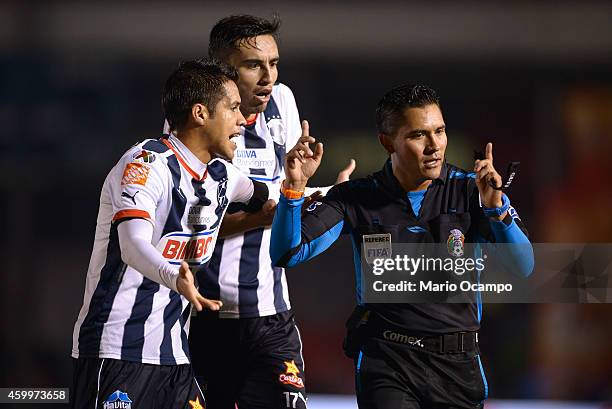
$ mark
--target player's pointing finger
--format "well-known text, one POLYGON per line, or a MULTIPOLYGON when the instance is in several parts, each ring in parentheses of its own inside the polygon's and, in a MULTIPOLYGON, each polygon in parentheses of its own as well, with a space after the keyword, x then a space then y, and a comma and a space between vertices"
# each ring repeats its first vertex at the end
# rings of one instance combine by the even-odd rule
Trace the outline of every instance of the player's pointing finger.
POLYGON ((303 120, 301 124, 302 128, 302 136, 308 136, 309 134, 309 124, 307 120, 303 120))
POLYGON ((492 155, 493 146, 491 142, 490 142, 488 143, 487 143, 485 151, 485 158, 491 161, 492 163, 493 159, 493 153, 492 155))

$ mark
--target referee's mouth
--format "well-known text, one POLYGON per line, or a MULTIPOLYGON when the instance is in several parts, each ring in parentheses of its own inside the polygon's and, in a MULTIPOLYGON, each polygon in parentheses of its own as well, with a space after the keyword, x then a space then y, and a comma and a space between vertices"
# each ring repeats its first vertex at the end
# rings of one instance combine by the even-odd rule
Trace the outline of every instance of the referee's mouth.
POLYGON ((441 158, 431 158, 433 159, 428 159, 423 161, 424 167, 428 169, 432 169, 436 168, 440 166, 442 161, 441 158))

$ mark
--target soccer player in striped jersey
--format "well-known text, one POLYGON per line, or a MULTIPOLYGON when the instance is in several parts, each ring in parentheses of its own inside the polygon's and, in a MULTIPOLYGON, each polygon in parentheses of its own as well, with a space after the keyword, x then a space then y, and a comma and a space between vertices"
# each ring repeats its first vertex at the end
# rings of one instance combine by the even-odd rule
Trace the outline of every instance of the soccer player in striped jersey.
POLYGON ((192 272, 210 261, 223 217, 230 202, 244 202, 248 210, 258 211, 269 195, 265 184, 252 181, 227 161, 233 158, 236 145, 231 139, 236 137, 245 121, 240 109, 240 96, 235 82, 237 75, 235 69, 207 61, 192 61, 182 64, 168 77, 162 97, 165 114, 174 133, 166 138, 145 140, 129 149, 112 169, 103 184, 93 250, 88 271, 83 305, 74 328, 73 341, 74 375, 71 402, 74 408, 130 407, 203 408, 204 399, 192 371, 187 339, 190 320, 190 302, 198 309, 218 310, 222 303, 204 298, 196 289, 192 272))
MULTIPOLYGON (((262 212, 251 214, 237 212, 224 218, 223 234, 229 237, 219 240, 209 263, 197 272, 201 292, 205 297, 223 300, 223 306, 219 312, 199 314, 193 320, 190 338, 194 369, 199 380, 206 384, 208 406, 212 409, 234 408, 235 402, 239 408, 306 408, 305 380, 301 338, 291 309, 284 269, 273 266, 269 255, 270 229, 275 204, 267 203, 262 212)), ((280 20, 269 20, 247 15, 222 18, 210 32, 209 55, 233 66, 238 72, 238 86, 242 100, 241 109, 247 121, 236 141, 238 147, 233 163, 252 179, 266 183, 273 197, 278 200, 285 154, 297 143, 302 133, 297 106, 291 88, 277 82, 279 55, 276 39, 280 20)), ((347 180, 354 167, 352 163, 339 174, 338 180, 347 180)), ((313 188, 307 194, 318 191, 313 188)))

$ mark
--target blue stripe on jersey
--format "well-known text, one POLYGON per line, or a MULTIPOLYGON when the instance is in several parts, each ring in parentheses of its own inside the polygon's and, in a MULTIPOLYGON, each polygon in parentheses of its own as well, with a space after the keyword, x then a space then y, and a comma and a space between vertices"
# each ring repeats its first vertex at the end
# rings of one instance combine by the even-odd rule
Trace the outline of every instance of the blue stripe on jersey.
POLYGON ((257 277, 259 270, 259 256, 261 248, 261 243, 263 235, 263 229, 259 228, 245 233, 239 265, 238 287, 239 309, 240 313, 246 313, 242 307, 256 306, 258 302, 257 290, 259 286, 259 282, 257 277))
POLYGON ((198 270, 197 275, 199 290, 202 295, 207 298, 218 300, 220 299, 220 287, 219 283, 220 265, 223 251, 224 239, 219 238, 216 243, 213 253, 209 262, 205 264, 198 270))
MULTIPOLYGON (((244 138, 245 148, 266 148, 266 142, 264 138, 260 137, 257 133, 255 129, 255 123, 251 125, 244 127, 244 138)), ((252 175, 256 175, 265 176, 266 172, 264 168, 249 168, 249 173, 252 175)), ((272 103, 272 98, 271 98, 268 104, 272 103)))
POLYGON ((255 123, 244 127, 245 131, 244 134, 245 148, 266 148, 266 141, 258 135, 255 129, 255 123))
POLYGON ((188 304, 180 317, 181 335, 182 348, 186 356, 191 360, 189 348, 188 337, 186 330, 186 324, 189 319, 192 309, 191 304, 188 304))
POLYGON ((423 190, 421 191, 407 192, 407 196, 411 204, 414 215, 418 218, 420 213, 421 205, 424 199, 426 191, 428 190, 423 190))
POLYGON ((168 158, 168 167, 171 173, 173 181, 172 198, 172 206, 168 214, 168 218, 165 225, 162 233, 162 237, 167 234, 173 232, 182 231, 181 218, 184 213, 187 202, 187 200, 180 188, 181 173, 179 164, 176 156, 173 155, 168 158))
MULTIPOLYGON (((343 219, 329 229, 320 236, 310 241, 310 242, 301 244, 300 250, 292 257, 291 257, 287 263, 287 267, 292 267, 304 261, 312 259, 330 247, 338 238, 342 232, 344 224, 343 219)), ((301 228, 298 223, 298 228, 301 228)))
POLYGON ((124 330, 121 352, 121 359, 124 360, 141 362, 144 344, 144 328, 146 320, 150 316, 152 309, 154 295, 159 291, 159 284, 145 277, 142 282, 137 291, 132 311, 130 316, 125 325, 124 330))
POLYGON ((145 143, 142 147, 143 149, 151 151, 158 153, 162 153, 167 151, 170 148, 160 140, 159 139, 157 140, 150 140, 145 143))
POLYGON ((362 294, 361 269, 362 271, 361 262, 361 247, 356 244, 353 234, 350 234, 352 247, 353 247, 353 254, 355 270, 355 277, 356 293, 357 305, 363 305, 362 294))
POLYGON ((276 176, 272 178, 260 177, 250 176, 249 174, 249 178, 253 180, 260 181, 275 181, 279 179, 280 177, 281 176, 276 176))
POLYGON ((283 269, 279 267, 275 267, 272 263, 273 276, 274 282, 273 286, 274 304, 276 311, 287 311, 287 306, 284 299, 283 294, 283 290, 281 278, 282 278, 283 269))
MULTIPOLYGON (((177 293, 171 290, 169 297, 170 301, 164 310, 163 316, 164 324, 164 333, 161 345, 160 346, 160 364, 165 365, 175 365, 176 361, 172 358, 173 354, 172 344, 171 329, 182 317, 182 305, 181 296, 177 293), (166 357, 170 357, 167 360, 166 357)), ((182 324, 181 326, 181 332, 182 330, 182 324)), ((186 356, 189 356, 188 352, 186 356)))
POLYGON ((269 101, 263 114, 264 114, 265 119, 266 123, 273 119, 281 119, 281 117, 280 112, 276 103, 273 97, 271 96, 269 101))
POLYGON ((217 220, 209 226, 210 231, 214 229, 221 223, 222 216, 225 209, 229 204, 229 201, 227 197, 227 187, 228 179, 226 165, 220 161, 214 161, 209 163, 207 168, 209 176, 215 181, 219 182, 217 186, 217 206, 215 210, 215 215, 217 216, 217 220))
POLYGON ((466 172, 460 171, 456 169, 452 169, 449 175, 449 179, 463 179, 470 178, 475 179, 477 175, 473 172, 466 172))
POLYGON ((208 174, 212 179, 216 181, 220 181, 225 178, 227 180, 227 169, 224 163, 218 160, 213 160, 215 161, 210 162, 207 168, 208 174))
POLYGON ((106 261, 100 273, 100 279, 92 296, 88 312, 81 325, 78 341, 80 357, 99 357, 100 343, 104 325, 108 319, 114 299, 118 291, 126 265, 122 262, 116 223, 112 223, 109 235, 109 241, 107 249, 106 261))

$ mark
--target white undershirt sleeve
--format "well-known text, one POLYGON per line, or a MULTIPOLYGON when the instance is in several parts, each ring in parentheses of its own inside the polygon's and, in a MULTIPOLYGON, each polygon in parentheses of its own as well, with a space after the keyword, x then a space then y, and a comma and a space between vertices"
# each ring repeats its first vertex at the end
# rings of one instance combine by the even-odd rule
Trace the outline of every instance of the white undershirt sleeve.
POLYGON ((122 258, 123 261, 146 277, 177 292, 176 283, 179 274, 178 269, 170 265, 168 262, 151 243, 153 232, 153 225, 145 219, 136 218, 121 222, 118 226, 118 235, 122 258))

